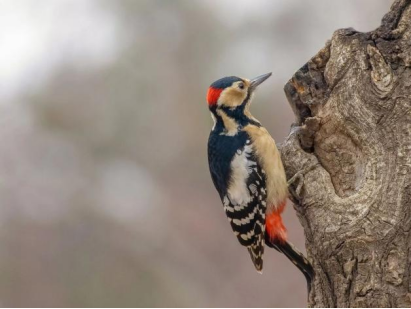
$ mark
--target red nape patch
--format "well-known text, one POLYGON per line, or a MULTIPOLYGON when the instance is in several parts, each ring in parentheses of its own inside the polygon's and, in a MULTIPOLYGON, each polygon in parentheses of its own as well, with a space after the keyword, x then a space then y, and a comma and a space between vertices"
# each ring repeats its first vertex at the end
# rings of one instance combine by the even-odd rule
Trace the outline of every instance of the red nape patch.
POLYGON ((214 87, 209 87, 207 95, 207 101, 209 105, 213 105, 217 104, 217 102, 221 93, 223 90, 224 89, 212 88, 214 87))
POLYGON ((276 242, 285 243, 287 238, 286 229, 283 223, 281 215, 285 207, 286 201, 285 201, 277 207, 276 206, 276 210, 271 213, 266 215, 266 230, 269 237, 271 241, 275 243, 276 242))

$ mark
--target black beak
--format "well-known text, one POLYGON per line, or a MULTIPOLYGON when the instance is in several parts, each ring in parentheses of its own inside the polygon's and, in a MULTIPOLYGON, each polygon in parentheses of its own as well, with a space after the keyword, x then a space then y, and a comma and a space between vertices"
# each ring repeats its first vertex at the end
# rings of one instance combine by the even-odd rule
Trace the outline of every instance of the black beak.
POLYGON ((251 89, 253 91, 262 83, 269 78, 272 74, 271 72, 257 77, 253 79, 250 81, 250 85, 249 89, 251 89))

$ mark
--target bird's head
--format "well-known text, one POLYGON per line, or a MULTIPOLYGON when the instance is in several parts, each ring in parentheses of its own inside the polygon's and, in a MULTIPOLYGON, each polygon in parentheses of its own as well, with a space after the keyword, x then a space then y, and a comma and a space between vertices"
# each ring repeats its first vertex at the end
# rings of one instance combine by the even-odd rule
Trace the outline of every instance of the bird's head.
POLYGON ((273 73, 268 73, 250 80, 233 76, 221 78, 210 85, 207 95, 207 100, 210 110, 215 111, 221 109, 227 109, 234 110, 239 108, 243 109, 251 102, 253 93, 260 84, 270 77, 273 73))

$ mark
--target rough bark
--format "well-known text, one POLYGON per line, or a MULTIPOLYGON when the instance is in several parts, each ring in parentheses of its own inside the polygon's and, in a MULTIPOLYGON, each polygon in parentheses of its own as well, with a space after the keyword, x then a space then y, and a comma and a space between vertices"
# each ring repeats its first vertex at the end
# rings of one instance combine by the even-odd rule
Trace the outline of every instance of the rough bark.
MULTIPOLYGON (((286 96, 296 115, 296 121, 281 150, 288 177, 311 166, 304 176, 301 192, 295 196, 295 208, 305 232, 308 257, 314 268, 315 276, 309 297, 309 305, 315 307, 411 307, 411 85, 411 0, 397 0, 383 19, 380 27, 373 32, 361 33, 349 28, 336 31, 329 42, 291 78, 285 87, 286 96)), ((298 181, 291 186, 297 191, 298 181)))

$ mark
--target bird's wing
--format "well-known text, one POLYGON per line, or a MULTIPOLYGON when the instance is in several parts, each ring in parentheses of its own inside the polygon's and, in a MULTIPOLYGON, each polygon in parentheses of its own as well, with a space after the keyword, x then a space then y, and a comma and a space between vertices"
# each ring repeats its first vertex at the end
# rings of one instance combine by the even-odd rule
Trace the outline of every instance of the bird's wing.
POLYGON ((266 193, 266 182, 264 172, 255 157, 250 144, 246 144, 244 148, 236 153, 231 162, 231 166, 232 172, 230 182, 228 186, 227 194, 223 198, 223 203, 225 212, 230 222, 232 228, 239 241, 242 245, 247 247, 254 264, 258 271, 262 270, 262 259, 264 250, 265 218, 267 191, 266 193))

